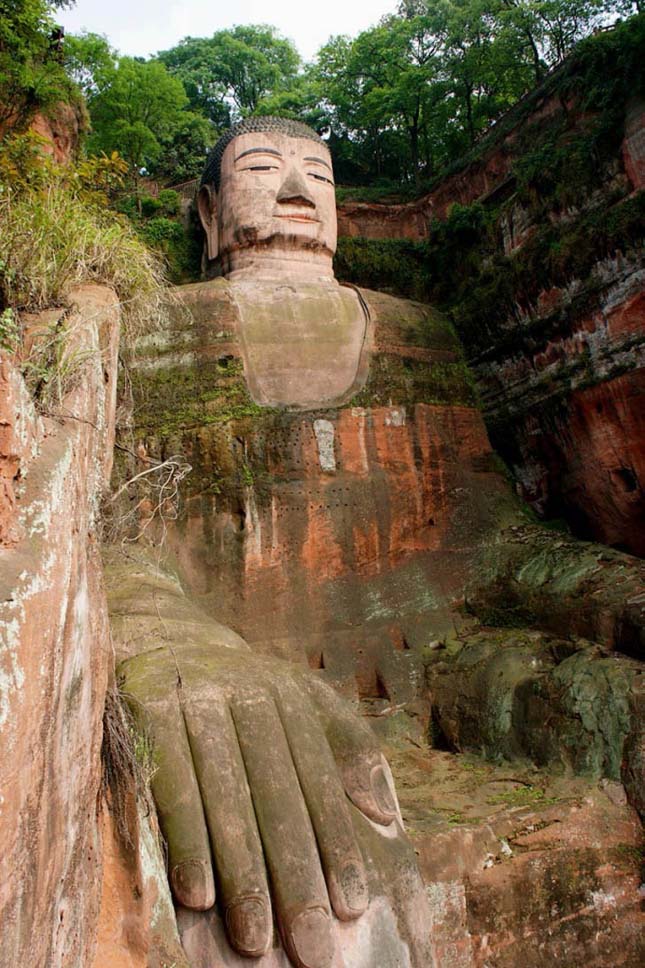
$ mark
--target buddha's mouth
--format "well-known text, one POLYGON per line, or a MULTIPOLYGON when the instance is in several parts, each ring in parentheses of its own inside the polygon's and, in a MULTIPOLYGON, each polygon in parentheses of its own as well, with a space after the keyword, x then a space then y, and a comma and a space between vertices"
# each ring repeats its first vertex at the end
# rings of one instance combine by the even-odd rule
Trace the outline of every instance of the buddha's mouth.
POLYGON ((284 220, 308 223, 319 223, 320 220, 307 214, 295 214, 279 214, 274 217, 284 220))

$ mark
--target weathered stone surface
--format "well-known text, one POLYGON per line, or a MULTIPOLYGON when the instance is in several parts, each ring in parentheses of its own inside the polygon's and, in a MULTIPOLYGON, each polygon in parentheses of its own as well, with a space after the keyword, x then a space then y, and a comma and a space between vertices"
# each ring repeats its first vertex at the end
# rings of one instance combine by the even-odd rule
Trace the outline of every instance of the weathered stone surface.
POLYGON ((640 99, 633 99, 628 106, 625 128, 625 136, 623 144, 623 157, 625 168, 629 176, 633 189, 645 188, 645 103, 640 99))
MULTIPOLYGON (((544 951, 576 966, 605 951, 595 938, 609 936, 625 947, 625 964, 637 964, 640 957, 635 889, 639 828, 618 779, 624 775, 634 804, 641 795, 639 716, 632 664, 561 644, 535 632, 516 633, 523 643, 515 649, 500 631, 476 644, 471 623, 456 611, 469 577, 468 605, 501 621, 550 628, 563 635, 586 635, 636 654, 643 583, 638 563, 624 555, 574 541, 526 524, 492 455, 450 332, 440 319, 409 303, 367 292, 362 294, 373 317, 374 341, 366 387, 348 406, 305 413, 263 410, 250 399, 242 380, 235 308, 226 282, 189 287, 183 295, 193 323, 179 319, 143 347, 135 364, 135 429, 131 450, 161 458, 180 453, 194 466, 176 519, 148 524, 147 535, 161 534, 184 581, 204 608, 248 636, 254 651, 296 659, 357 699, 385 738, 411 744, 424 756, 425 690, 420 661, 424 651, 445 666, 461 626, 468 642, 458 674, 445 669, 442 698, 437 673, 427 679, 436 711, 442 706, 447 723, 442 735, 456 748, 483 748, 492 754, 527 758, 606 776, 611 784, 610 821, 617 831, 625 820, 628 863, 605 875, 607 855, 600 846, 584 857, 575 890, 566 883, 578 858, 574 826, 564 828, 557 859, 536 846, 536 860, 516 860, 510 874, 490 876, 491 890, 499 890, 499 918, 485 906, 489 880, 478 879, 504 855, 501 840, 554 821, 539 814, 554 798, 544 793, 524 828, 515 817, 487 819, 483 836, 461 821, 444 836, 429 806, 437 782, 429 765, 396 776, 413 809, 411 824, 430 889, 432 935, 436 965, 483 965, 509 949, 509 966, 535 943, 535 927, 520 941, 519 919, 536 926, 556 904, 559 912, 544 951), (596 910, 589 898, 604 892, 616 901, 596 910), (497 675, 511 652, 506 679, 497 675), (535 889, 540 875, 549 886, 535 889), (536 901, 522 905, 525 892, 536 901)), ((195 965, 207 964, 222 947, 222 928, 215 913, 205 916, 179 912, 184 941, 195 965)), ((343 927, 345 965, 353 966, 374 941, 368 919, 360 949, 343 927)), ((600 830, 602 822, 590 807, 581 827, 600 830)), ((274 950, 264 958, 274 968, 283 956, 274 950)))
MULTIPOLYGON (((521 494, 542 516, 565 518, 578 534, 614 545, 642 556, 645 551, 645 505, 642 498, 645 475, 645 434, 644 306, 645 271, 641 255, 635 252, 629 257, 616 257, 595 268, 596 277, 604 279, 597 297, 598 308, 560 327, 547 340, 525 341, 522 350, 505 356, 493 351, 475 367, 492 443, 504 455, 518 480, 521 494)), ((570 292, 558 290, 552 294, 552 301, 526 317, 527 328, 564 312, 575 287, 570 292)))
POLYGON ((3 372, 13 392, 3 399, 3 436, 10 458, 13 495, 5 507, 5 534, 13 534, 13 546, 0 548, 0 635, 0 758, 3 764, 0 833, 3 874, 0 895, 2 966, 91 964, 95 940, 101 858, 101 838, 95 811, 101 775, 99 758, 104 695, 110 660, 109 638, 96 531, 98 505, 110 473, 116 388, 116 353, 120 316, 115 295, 107 289, 84 287, 74 297, 78 307, 70 319, 70 338, 85 361, 75 386, 65 396, 59 417, 36 418, 10 360, 3 362, 3 372))
POLYGON ((372 338, 371 320, 354 291, 335 282, 310 284, 286 279, 276 283, 249 280, 232 284, 231 293, 240 315, 239 335, 246 381, 254 402, 266 407, 284 406, 303 409, 321 409, 345 403, 363 388, 367 375, 372 338))
POLYGON ((7 355, 0 358, 0 547, 13 547, 19 540, 23 533, 19 523, 16 505, 16 490, 28 474, 30 464, 37 455, 44 433, 43 425, 36 411, 21 374, 14 362, 7 355))
POLYGON ((236 316, 226 282, 187 287, 182 294, 193 320, 177 320, 169 331, 143 346, 134 365, 135 445, 159 459, 180 453, 192 466, 178 520, 152 523, 147 534, 166 533, 166 544, 190 590, 212 614, 241 633, 253 647, 307 662, 356 694, 400 702, 413 696, 420 671, 413 646, 422 646, 447 623, 450 597, 461 597, 468 560, 476 543, 502 520, 516 520, 518 512, 493 456, 454 335, 443 319, 420 305, 364 291, 375 335, 365 388, 344 407, 301 413, 260 408, 250 400, 242 379, 236 316))
POLYGON ((83 133, 87 131, 88 121, 86 110, 82 104, 72 105, 61 102, 53 107, 47 114, 38 113, 30 123, 30 130, 39 135, 43 140, 43 149, 45 153, 50 155, 57 164, 66 164, 72 161, 77 155, 83 133))
POLYGON ((437 738, 454 750, 479 752, 494 759, 528 759, 539 765, 548 765, 568 772, 625 782, 631 802, 640 811, 645 795, 645 776, 638 753, 645 722, 645 714, 640 704, 642 685, 642 664, 620 657, 582 640, 557 639, 536 631, 483 628, 454 641, 450 647, 428 658, 427 671, 433 711, 433 727, 437 738))
MULTIPOLYGON (((482 328, 495 334, 483 351, 467 347, 480 392, 493 447, 514 471, 522 495, 542 517, 565 519, 578 536, 603 541, 642 556, 645 551, 643 424, 645 314, 643 310, 644 269, 642 243, 637 231, 634 238, 600 250, 595 264, 564 275, 556 257, 542 270, 535 292, 524 293, 520 284, 515 285, 512 307, 487 309, 499 318, 482 320, 482 328)), ((547 177, 530 211, 526 198, 516 198, 516 168, 540 137, 574 139, 586 130, 590 115, 556 96, 537 92, 531 95, 531 111, 519 107, 502 122, 503 137, 492 132, 469 163, 444 179, 424 198, 400 206, 345 202, 339 206, 339 234, 374 239, 426 239, 432 219, 446 220, 452 205, 477 203, 495 212, 499 203, 497 252, 513 257, 507 267, 509 278, 521 271, 523 254, 530 240, 547 225, 575 227, 593 209, 605 204, 607 219, 619 218, 617 199, 630 201, 643 189, 644 114, 642 101, 626 102, 623 145, 597 175, 597 183, 590 195, 567 209, 547 177)), ((485 262, 490 256, 485 243, 476 259, 485 262)), ((546 251, 556 253, 561 243, 555 242, 546 251)), ((587 233, 600 232, 592 221, 587 233)))
POLYGON ((645 955, 645 923, 640 894, 643 833, 635 811, 617 795, 623 788, 603 789, 589 779, 568 777, 530 768, 520 762, 497 767, 476 757, 421 750, 408 744, 387 749, 397 785, 402 812, 420 860, 432 909, 431 931, 435 963, 442 968, 514 968, 518 965, 564 964, 569 968, 614 964, 638 968, 645 955))
MULTIPOLYGON (((492 963, 510 967, 539 957, 577 966, 607 964, 613 945, 620 951, 620 964, 636 968, 643 958, 643 917, 639 896, 642 829, 620 783, 622 741, 635 735, 633 723, 642 712, 636 692, 640 665, 603 653, 588 643, 556 639, 534 631, 476 630, 466 622, 460 650, 455 639, 442 649, 432 649, 429 674, 436 724, 456 748, 475 747, 512 759, 499 767, 476 757, 430 751, 408 730, 399 727, 394 709, 380 711, 404 820, 419 858, 427 887, 429 910, 414 927, 423 906, 411 899, 409 877, 396 889, 384 848, 390 842, 375 835, 373 826, 355 820, 355 827, 370 878, 371 901, 362 919, 352 923, 334 922, 337 937, 333 968, 424 966, 481 968, 492 963), (432 944, 430 952, 408 954, 400 939, 402 923, 432 944), (527 756, 556 768, 552 773, 527 763, 527 756)), ((176 641, 182 688, 190 687, 192 672, 182 666, 182 648, 190 638, 201 641, 210 624, 219 638, 219 627, 181 598, 175 582, 148 578, 143 597, 137 596, 130 562, 113 573, 118 642, 134 641, 153 658, 165 637, 176 641), (145 605, 145 597, 154 597, 154 608, 145 605)), ((204 914, 178 909, 179 928, 191 967, 218 964, 240 968, 244 962, 227 946, 219 907, 204 914)), ((288 968, 283 951, 274 945, 257 963, 264 968, 288 968)), ((226 688, 227 671, 211 679, 216 688, 226 688)), ((271 659, 262 680, 267 684, 278 668, 271 659)), ((211 657, 204 660, 203 671, 216 656, 217 647, 205 645, 211 657)), ((239 651, 239 642, 233 637, 228 650, 239 651)), ((364 709, 374 716, 374 705, 364 702, 364 709)), ((143 670, 140 659, 132 668, 143 670)))
MULTIPOLYGON (((72 161, 77 155, 82 135, 88 128, 88 115, 85 107, 80 101, 75 104, 60 102, 50 106, 47 112, 38 112, 30 118, 28 129, 40 138, 40 150, 58 164, 64 165, 72 161)), ((0 124, 0 136, 10 133, 14 130, 15 118, 9 118, 4 124, 0 124)))
POLYGON ((102 877, 95 890, 100 889, 100 907, 96 936, 96 954, 91 968, 189 968, 189 963, 178 936, 174 910, 167 882, 167 873, 155 818, 151 811, 151 804, 136 804, 133 798, 130 804, 130 830, 134 840, 130 848, 124 844, 122 835, 116 830, 110 810, 104 807, 100 817, 104 847, 102 877))
POLYGON ((581 636, 642 660, 644 655, 645 565, 641 560, 598 545, 580 542, 537 526, 512 526, 500 533, 495 540, 483 547, 477 567, 472 570, 466 595, 469 608, 490 625, 533 625, 563 636, 581 636))

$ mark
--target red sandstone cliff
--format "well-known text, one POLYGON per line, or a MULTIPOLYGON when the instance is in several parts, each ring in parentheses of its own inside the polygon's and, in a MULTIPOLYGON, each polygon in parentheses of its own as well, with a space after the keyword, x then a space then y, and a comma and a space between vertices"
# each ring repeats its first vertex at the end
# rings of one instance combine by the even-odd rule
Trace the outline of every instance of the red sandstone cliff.
MULTIPOLYGON (((493 445, 512 468, 522 495, 543 516, 565 518, 576 534, 609 543, 641 555, 645 553, 645 471, 643 460, 645 375, 642 367, 645 336, 645 261, 641 241, 600 255, 582 276, 572 270, 563 278, 548 279, 527 298, 520 290, 511 315, 481 322, 495 332, 485 349, 470 350, 470 360, 478 380, 493 445)), ((425 197, 402 206, 346 202, 339 207, 339 234, 374 239, 427 239, 432 219, 446 219, 453 204, 470 205, 476 202, 500 213, 498 225, 499 251, 518 263, 540 224, 559 223, 573 226, 606 197, 636 198, 645 186, 645 103, 635 99, 625 106, 623 141, 618 154, 603 171, 594 195, 581 210, 559 211, 554 198, 536 198, 532 207, 514 201, 515 183, 514 166, 526 146, 527 133, 545 123, 565 125, 565 138, 572 139, 583 132, 589 118, 573 102, 563 103, 558 94, 546 90, 501 138, 493 134, 483 142, 480 153, 468 164, 443 180, 425 197)))
MULTIPOLYGON (((158 851, 143 823, 138 857, 123 850, 100 806, 101 765, 99 753, 106 684, 112 664, 97 544, 97 512, 112 457, 118 312, 112 292, 87 286, 75 296, 79 309, 67 324, 79 349, 90 350, 76 381, 53 414, 38 416, 15 361, 3 357, 0 380, 1 581, 0 752, 3 764, 0 839, 5 875, 0 896, 3 937, 0 965, 128 967, 186 963, 178 948, 158 851), (166 918, 163 939, 153 937, 160 915, 166 918)), ((405 816, 429 886, 435 968, 475 968, 494 959, 505 968, 551 959, 572 965, 603 965, 614 951, 614 964, 634 968, 642 962, 642 915, 638 909, 638 858, 643 839, 637 818, 616 782, 598 789, 594 780, 557 781, 541 775, 491 768, 413 745, 404 736, 390 748, 405 816), (544 802, 504 807, 497 798, 510 790, 545 784, 544 802)), ((422 406, 408 422, 390 398, 392 373, 368 386, 374 417, 367 428, 362 407, 341 411, 336 429, 335 458, 370 510, 368 485, 389 490, 392 515, 372 532, 363 526, 359 501, 352 508, 353 534, 343 528, 345 499, 321 464, 321 442, 302 432, 300 416, 275 441, 267 465, 287 488, 275 494, 287 514, 298 496, 288 495, 287 471, 316 508, 299 507, 297 516, 310 522, 305 534, 264 514, 262 537, 259 516, 239 531, 242 511, 252 520, 254 490, 263 488, 261 479, 238 487, 248 500, 227 516, 231 542, 243 542, 244 583, 257 598, 257 576, 272 570, 288 580, 294 551, 310 593, 342 565, 349 547, 356 547, 358 580, 367 575, 373 582, 410 550, 431 550, 448 537, 468 539, 484 511, 469 501, 476 514, 455 523, 455 496, 467 486, 477 493, 495 472, 482 423, 468 402, 422 406), (287 548, 272 540, 281 533, 291 538, 287 548)), ((235 375, 226 376, 232 360, 220 328, 205 342, 208 312, 192 334, 200 353, 187 353, 201 372, 202 399, 186 388, 191 413, 215 414, 216 396, 205 399, 208 360, 216 365, 222 405, 232 406, 235 375)), ((206 465, 195 467, 197 489, 186 535, 194 551, 206 548, 211 511, 202 486, 219 480, 210 459, 229 451, 245 466, 237 437, 213 449, 213 438, 193 423, 188 432, 206 465)), ((438 322, 434 344, 410 348, 417 365, 431 360, 437 375, 449 365, 451 393, 467 394, 456 356, 438 322)), ((400 351, 393 313, 380 348, 395 370, 400 351)), ((397 684, 377 677, 368 663, 359 678, 365 697, 397 684)), ((373 306, 385 315, 397 301, 373 296, 373 306)), ((151 400, 160 442, 167 418, 151 400)), ((163 399, 176 408, 183 402, 164 381, 163 399)), ((173 446, 187 414, 179 412, 169 434, 173 446)), ((401 640, 393 651, 404 666, 410 653, 401 640)), ((374 708, 383 711, 392 701, 378 695, 374 708)), ((148 360, 163 378, 156 350, 148 360)), ((404 394, 411 370, 399 372, 404 394)))
POLYGON ((0 888, 0 920, 2 927, 1 965, 91 965, 100 897, 96 887, 101 873, 101 839, 97 813, 101 776, 101 724, 111 655, 97 531, 99 505, 110 475, 116 395, 116 357, 120 316, 115 295, 108 289, 84 287, 73 296, 78 308, 67 321, 71 341, 85 363, 55 415, 38 416, 15 361, 3 355, 0 365, 0 638, 0 760, 3 764, 0 830, 3 876, 0 888))
MULTIPOLYGON (((51 107, 46 113, 38 112, 31 118, 27 129, 42 138, 41 147, 44 154, 48 155, 58 164, 65 165, 77 156, 82 136, 87 130, 89 122, 85 107, 82 103, 73 104, 61 102, 51 107)), ((4 126, 0 125, 0 139, 13 128, 10 121, 4 126)))

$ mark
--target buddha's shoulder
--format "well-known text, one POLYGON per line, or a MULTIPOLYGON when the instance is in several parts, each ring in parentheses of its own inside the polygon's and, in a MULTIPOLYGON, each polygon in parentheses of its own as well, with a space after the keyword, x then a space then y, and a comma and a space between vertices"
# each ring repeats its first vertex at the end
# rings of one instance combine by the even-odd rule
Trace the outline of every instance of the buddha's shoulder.
POLYGON ((210 280, 178 286, 171 290, 165 314, 165 323, 155 333, 139 341, 137 348, 138 363, 153 350, 159 361, 169 365, 176 359, 183 364, 202 361, 225 354, 239 355, 238 322, 238 310, 229 284, 223 277, 210 280))
POLYGON ((188 311, 188 315, 192 323, 206 323, 210 325, 215 317, 226 325, 234 326, 236 318, 237 310, 232 293, 232 287, 226 279, 222 278, 215 279, 179 286, 174 291, 177 297, 177 302, 180 316, 181 310, 188 311))
MULTIPOLYGON (((341 290, 354 291, 369 319, 375 349, 387 350, 388 346, 405 345, 425 347, 430 350, 459 350, 459 343, 447 318, 431 305, 382 292, 341 284, 341 290)), ((183 314, 192 327, 204 337, 207 331, 212 335, 216 332, 234 339, 239 310, 234 295, 233 287, 224 277, 177 287, 179 313, 174 312, 176 318, 183 314)))
POLYGON ((435 360, 446 354, 447 359, 461 356, 461 345, 447 317, 432 305, 396 296, 389 293, 364 289, 355 288, 370 317, 373 335, 373 349, 378 353, 393 353, 397 355, 413 355, 421 358, 427 355, 428 362, 435 360))

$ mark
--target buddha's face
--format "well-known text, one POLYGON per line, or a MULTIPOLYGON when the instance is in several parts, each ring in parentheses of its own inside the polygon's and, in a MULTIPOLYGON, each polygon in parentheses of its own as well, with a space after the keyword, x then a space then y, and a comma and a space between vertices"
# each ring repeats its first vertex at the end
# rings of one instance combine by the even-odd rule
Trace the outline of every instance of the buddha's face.
POLYGON ((210 258, 219 257, 225 274, 241 268, 258 268, 270 264, 278 271, 286 270, 332 275, 331 260, 336 248, 337 228, 334 183, 331 157, 327 147, 309 139, 293 137, 276 132, 240 134, 227 146, 222 159, 220 186, 216 196, 210 188, 202 189, 199 200, 200 214, 208 237, 210 258))

